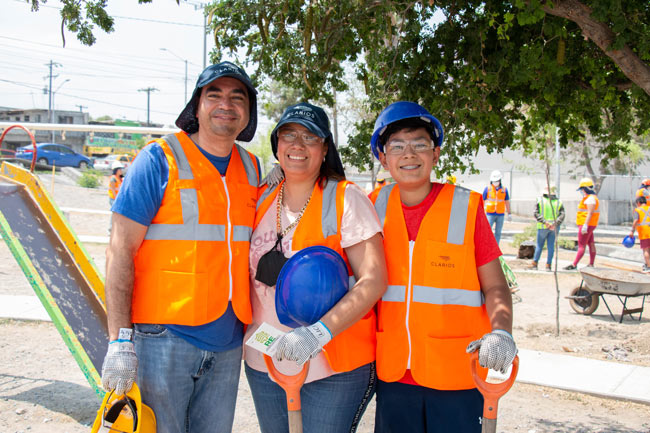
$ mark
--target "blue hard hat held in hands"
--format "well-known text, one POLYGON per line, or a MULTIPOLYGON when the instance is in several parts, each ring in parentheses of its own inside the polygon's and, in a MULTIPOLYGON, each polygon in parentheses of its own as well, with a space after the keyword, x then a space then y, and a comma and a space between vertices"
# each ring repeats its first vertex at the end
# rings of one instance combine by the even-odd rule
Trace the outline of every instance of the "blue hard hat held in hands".
POLYGON ((324 246, 313 246, 300 250, 283 265, 277 280, 275 298, 276 313, 281 323, 292 328, 303 326, 308 326, 318 321, 326 313, 347 293, 349 286, 349 278, 347 265, 343 259, 336 251, 324 246))
POLYGON ((635 242, 635 237, 633 236, 628 235, 623 239, 622 244, 627 248, 631 248, 634 246, 635 242))

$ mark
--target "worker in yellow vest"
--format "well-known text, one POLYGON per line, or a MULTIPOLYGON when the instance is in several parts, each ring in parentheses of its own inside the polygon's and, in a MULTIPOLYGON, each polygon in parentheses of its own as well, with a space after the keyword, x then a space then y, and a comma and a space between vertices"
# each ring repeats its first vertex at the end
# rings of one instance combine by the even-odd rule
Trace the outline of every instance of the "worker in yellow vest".
POLYGON ((494 170, 490 176, 490 184, 483 190, 483 196, 485 211, 490 227, 494 227, 494 235, 498 245, 499 244, 506 211, 508 214, 508 221, 512 220, 511 214, 509 193, 506 187, 502 186, 502 182, 503 174, 498 170, 494 170))
POLYGON ((450 183, 430 182, 431 172, 439 160, 443 134, 441 123, 423 107, 415 103, 402 101, 391 104, 377 118, 371 141, 372 152, 390 173, 395 182, 382 188, 374 202, 383 230, 389 288, 378 303, 377 352, 377 398, 375 433, 428 432, 481 433, 480 419, 483 407, 483 397, 477 389, 470 371, 470 353, 479 349, 479 364, 505 373, 518 352, 512 336, 512 298, 499 261, 501 254, 484 213, 481 195, 450 183))
POLYGON ((577 265, 583 256, 588 245, 589 249, 589 266, 593 267, 596 255, 596 250, 594 238, 594 232, 599 220, 599 201, 594 190, 594 184, 591 178, 581 178, 577 191, 581 192, 582 198, 578 206, 576 218, 576 223, 578 226, 578 250, 575 258, 572 264, 563 268, 566 270, 573 270, 577 269, 577 265))
POLYGON ((644 264, 641 270, 645 273, 650 272, 650 206, 647 202, 646 198, 642 196, 637 198, 635 202, 637 206, 634 211, 634 220, 632 229, 629 236, 634 236, 635 229, 637 231, 640 242, 640 248, 642 249, 644 258, 644 264))

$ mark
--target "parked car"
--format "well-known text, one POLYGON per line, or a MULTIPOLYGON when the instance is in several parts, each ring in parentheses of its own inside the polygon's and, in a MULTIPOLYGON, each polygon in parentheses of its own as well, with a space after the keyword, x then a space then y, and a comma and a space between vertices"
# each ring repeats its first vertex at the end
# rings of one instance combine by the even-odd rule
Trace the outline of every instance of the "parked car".
POLYGON ((113 164, 118 160, 124 167, 122 172, 126 172, 132 161, 132 156, 125 154, 113 154, 107 156, 103 158, 95 159, 94 164, 94 168, 98 170, 107 171, 112 171, 113 164))
POLYGON ((14 158, 16 153, 15 151, 10 149, 6 149, 2 148, 1 150, 0 148, 0 158, 14 158))
MULTIPOLYGON (((93 167, 92 161, 87 157, 76 152, 67 146, 59 144, 49 143, 41 143, 37 145, 37 155, 36 159, 38 163, 50 165, 63 166, 68 166, 77 167, 83 169, 93 167)), ((16 152, 16 158, 32 160, 33 154, 33 145, 19 147, 16 152)))

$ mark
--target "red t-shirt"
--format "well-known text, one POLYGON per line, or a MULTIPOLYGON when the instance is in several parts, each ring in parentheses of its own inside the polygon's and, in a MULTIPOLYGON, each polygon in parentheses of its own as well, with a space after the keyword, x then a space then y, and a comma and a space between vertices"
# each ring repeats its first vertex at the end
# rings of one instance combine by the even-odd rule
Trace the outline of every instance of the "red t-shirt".
MULTIPOLYGON (((479 267, 490 262, 502 255, 484 212, 483 199, 481 197, 476 216, 474 237, 475 255, 476 266, 479 267)), ((406 206, 402 203, 402 207, 408 234, 410 241, 415 241, 421 223, 424 217, 438 196, 444 185, 439 183, 432 183, 432 189, 422 202, 414 206, 406 206)), ((407 384, 418 385, 411 375, 410 370, 407 370, 405 374, 398 382, 407 384)))

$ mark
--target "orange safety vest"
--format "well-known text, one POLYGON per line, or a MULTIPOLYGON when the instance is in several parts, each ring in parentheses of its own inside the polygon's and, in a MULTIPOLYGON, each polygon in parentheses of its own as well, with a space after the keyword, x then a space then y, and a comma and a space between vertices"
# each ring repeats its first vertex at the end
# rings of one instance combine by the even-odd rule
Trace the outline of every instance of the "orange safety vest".
POLYGON ((115 199, 119 191, 122 181, 122 179, 115 175, 111 175, 109 182, 108 194, 111 199, 115 199))
MULTIPOLYGON (((319 245, 327 246, 339 253, 346 263, 351 280, 350 287, 354 285, 354 277, 346 254, 341 245, 341 222, 343 217, 345 188, 349 182, 329 180, 325 187, 321 187, 318 181, 314 187, 310 202, 296 228, 292 240, 292 250, 297 251, 310 246, 319 245)), ((375 337, 376 323, 376 314, 372 308, 363 318, 333 338, 323 349, 330 366, 335 372, 343 372, 350 371, 374 361, 376 354, 376 341, 375 337)), ((274 201, 279 191, 280 184, 272 188, 262 187, 258 205, 255 226, 257 226, 274 201)))
MULTIPOLYGON (((446 183, 422 221, 416 240, 410 243, 400 197, 399 186, 392 184, 382 189, 375 202, 375 207, 384 230, 384 243, 388 273, 388 288, 378 305, 377 356, 377 374, 381 380, 389 382, 400 380, 408 368, 417 384, 439 390, 459 390, 476 388, 470 369, 470 356, 465 350, 469 343, 480 338, 491 329, 476 269, 474 235, 476 215, 481 197, 478 193, 446 183)), ((484 379, 487 375, 487 369, 480 369, 484 379)))
POLYGON ((249 245, 254 221, 259 177, 255 156, 236 144, 232 152, 226 176, 222 176, 186 134, 181 132, 155 140, 163 148, 169 167, 169 177, 160 208, 149 226, 135 258, 135 277, 132 301, 132 322, 139 323, 189 325, 196 326, 214 321, 225 312, 231 299, 235 314, 243 323, 252 323, 249 282, 249 245))
POLYGON ((635 198, 643 197, 647 197, 646 198, 650 197, 650 192, 648 189, 644 188, 640 188, 636 191, 635 198))
POLYGON ((595 197, 596 203, 594 210, 590 219, 587 226, 597 226, 599 219, 599 200, 595 194, 591 194, 582 198, 582 199, 578 205, 577 211, 576 222, 578 226, 584 225, 588 212, 587 206, 585 203, 586 199, 591 196, 595 197))
POLYGON ((650 238, 650 205, 646 204, 635 208, 635 212, 637 213, 639 222, 636 227, 640 240, 642 240, 650 238))
POLYGON ((506 189, 503 187, 501 187, 497 190, 494 185, 490 184, 488 187, 487 198, 485 202, 485 213, 491 213, 504 214, 506 209, 505 208, 506 189))

